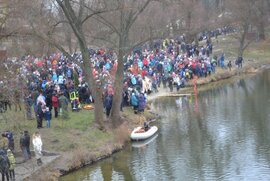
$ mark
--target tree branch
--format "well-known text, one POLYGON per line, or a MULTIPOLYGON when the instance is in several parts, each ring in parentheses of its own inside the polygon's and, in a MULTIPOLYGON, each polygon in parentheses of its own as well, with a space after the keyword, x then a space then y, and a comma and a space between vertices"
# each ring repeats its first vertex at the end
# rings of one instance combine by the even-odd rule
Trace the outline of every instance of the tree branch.
POLYGON ((72 56, 58 43, 57 43, 52 39, 47 36, 42 36, 42 34, 41 33, 36 31, 36 29, 32 26, 33 31, 33 35, 39 38, 44 41, 49 43, 55 47, 67 56, 70 60, 74 60, 72 56))
POLYGON ((87 20, 95 15, 100 14, 105 12, 107 11, 96 11, 98 12, 93 12, 93 13, 88 15, 82 20, 82 24, 84 24, 87 20))
POLYGON ((79 30, 79 28, 81 32, 82 25, 79 21, 75 14, 75 13, 70 4, 70 2, 69 0, 60 0, 56 0, 59 5, 62 9, 67 18, 70 25, 78 39, 79 42, 84 43, 84 38, 83 40, 82 34, 79 30), (64 6, 63 1, 65 2, 65 4, 64 6))
POLYGON ((101 15, 97 14, 98 15, 96 16, 100 18, 96 18, 94 16, 94 20, 95 19, 109 28, 113 31, 119 36, 120 36, 120 33, 115 26, 103 17, 101 15))
POLYGON ((129 24, 128 23, 126 29, 130 29, 130 28, 134 23, 138 17, 146 8, 152 0, 147 0, 143 6, 142 5, 141 9, 138 10, 134 15, 129 24))

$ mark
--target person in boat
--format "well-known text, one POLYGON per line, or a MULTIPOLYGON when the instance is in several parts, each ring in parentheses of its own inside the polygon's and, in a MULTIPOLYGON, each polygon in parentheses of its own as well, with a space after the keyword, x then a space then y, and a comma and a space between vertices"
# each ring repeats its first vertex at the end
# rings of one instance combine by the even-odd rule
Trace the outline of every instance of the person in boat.
POLYGON ((145 132, 149 130, 150 128, 150 126, 148 122, 146 120, 144 123, 144 130, 145 132))

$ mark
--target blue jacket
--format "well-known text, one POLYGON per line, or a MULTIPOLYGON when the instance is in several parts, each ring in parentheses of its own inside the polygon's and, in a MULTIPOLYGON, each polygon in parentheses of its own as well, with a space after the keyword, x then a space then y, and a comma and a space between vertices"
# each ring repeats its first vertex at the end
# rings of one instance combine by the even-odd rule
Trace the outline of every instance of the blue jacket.
POLYGON ((131 97, 131 105, 134 106, 138 106, 138 100, 136 95, 134 93, 131 97))
POLYGON ((146 99, 144 95, 142 94, 140 94, 138 98, 138 109, 139 111, 143 111, 146 105, 146 99))
POLYGON ((45 111, 44 116, 45 120, 51 120, 52 116, 50 111, 45 111))

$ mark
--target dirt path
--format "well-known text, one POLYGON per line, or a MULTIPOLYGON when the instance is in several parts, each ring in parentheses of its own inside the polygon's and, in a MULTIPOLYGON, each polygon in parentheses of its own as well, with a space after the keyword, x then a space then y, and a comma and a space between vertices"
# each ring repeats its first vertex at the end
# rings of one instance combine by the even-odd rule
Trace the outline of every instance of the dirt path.
POLYGON ((49 163, 50 163, 59 157, 61 155, 51 154, 45 153, 42 158, 43 164, 40 166, 38 166, 36 161, 35 157, 33 157, 29 160, 25 161, 23 161, 23 156, 22 158, 21 153, 17 153, 15 157, 16 158, 16 162, 15 175, 16 181, 30 180, 26 178, 28 178, 28 177, 39 171, 45 167, 47 167, 49 163))

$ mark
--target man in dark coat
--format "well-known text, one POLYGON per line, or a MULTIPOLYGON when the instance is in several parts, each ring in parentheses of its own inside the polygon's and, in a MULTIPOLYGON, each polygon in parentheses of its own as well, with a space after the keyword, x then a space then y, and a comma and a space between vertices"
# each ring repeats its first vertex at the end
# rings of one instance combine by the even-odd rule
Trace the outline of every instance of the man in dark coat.
POLYGON ((31 159, 30 144, 31 139, 28 131, 24 131, 24 138, 27 154, 29 159, 31 159))
POLYGON ((106 112, 106 113, 107 118, 110 114, 110 113, 112 106, 113 95, 107 94, 109 95, 106 95, 104 103, 104 105, 106 112))
POLYGON ((20 147, 22 151, 24 159, 24 161, 25 161, 31 158, 30 147, 30 137, 28 133, 28 131, 23 131, 25 132, 21 132, 20 143, 20 147))
POLYGON ((42 122, 44 114, 42 108, 42 104, 40 101, 37 106, 37 111, 36 109, 37 117, 37 127, 38 129, 42 128, 42 122))
POLYGON ((0 170, 2 177, 2 181, 6 181, 5 180, 6 177, 7 181, 9 180, 9 167, 10 167, 9 163, 8 158, 4 150, 0 149, 0 170))

